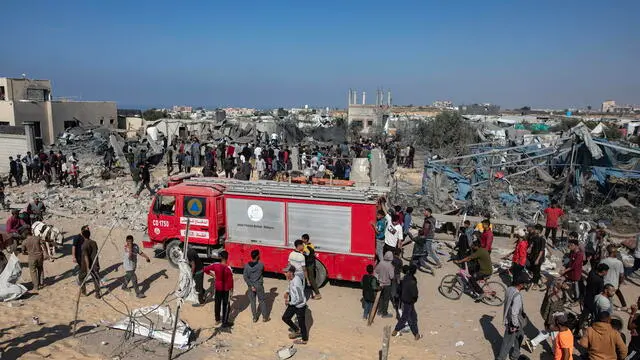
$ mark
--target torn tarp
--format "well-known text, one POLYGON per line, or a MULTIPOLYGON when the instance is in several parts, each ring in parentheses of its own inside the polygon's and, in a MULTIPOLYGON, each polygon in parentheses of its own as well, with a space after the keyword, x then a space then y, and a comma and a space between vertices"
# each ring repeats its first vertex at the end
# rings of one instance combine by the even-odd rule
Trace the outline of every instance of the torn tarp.
MULTIPOLYGON (((0 301, 11 301, 19 298, 28 291, 25 286, 18 284, 20 280, 22 272, 19 259, 12 253, 6 259, 6 264, 0 275, 0 301)), ((4 252, 0 256, 5 257, 4 252)))
POLYGON ((590 131, 586 125, 582 122, 571 129, 571 133, 576 134, 579 138, 583 140, 584 144, 588 149, 591 154, 592 158, 597 160, 603 157, 603 153, 599 146, 593 139, 590 131))
POLYGON ((440 173, 444 175, 451 181, 452 181, 457 185, 456 200, 466 200, 471 192, 472 190, 471 184, 469 180, 449 167, 437 164, 427 164, 425 167, 425 173, 440 173))
POLYGON ((518 204, 521 202, 520 201, 517 195, 515 195, 508 193, 504 192, 499 194, 500 201, 505 205, 512 204, 518 204))
MULTIPOLYGON (((162 306, 154 305, 133 310, 130 315, 124 318, 109 327, 122 330, 131 331, 138 335, 151 338, 156 339, 164 343, 170 344, 171 340, 174 322, 174 316, 171 310, 168 306, 162 306)), ((177 325, 174 343, 174 347, 179 348, 185 348, 189 343, 192 332, 187 323, 179 319, 177 325)))
POLYGON ((547 208, 549 204, 550 200, 548 195, 545 195, 537 193, 535 193, 528 195, 525 199, 525 201, 532 201, 540 203, 542 208, 547 208))
POLYGON ((624 171, 619 169, 603 167, 592 167, 592 172, 593 178, 597 181, 600 186, 606 185, 607 179, 609 177, 621 178, 632 179, 640 179, 640 172, 624 171))

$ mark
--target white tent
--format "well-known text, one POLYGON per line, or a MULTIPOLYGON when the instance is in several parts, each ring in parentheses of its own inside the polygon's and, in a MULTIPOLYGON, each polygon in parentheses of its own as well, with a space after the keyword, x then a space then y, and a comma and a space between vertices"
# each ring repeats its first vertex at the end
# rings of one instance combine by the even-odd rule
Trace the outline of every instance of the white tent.
POLYGON ((604 133, 606 129, 606 126, 601 123, 600 123, 592 130, 591 131, 591 135, 596 136, 602 136, 604 133))

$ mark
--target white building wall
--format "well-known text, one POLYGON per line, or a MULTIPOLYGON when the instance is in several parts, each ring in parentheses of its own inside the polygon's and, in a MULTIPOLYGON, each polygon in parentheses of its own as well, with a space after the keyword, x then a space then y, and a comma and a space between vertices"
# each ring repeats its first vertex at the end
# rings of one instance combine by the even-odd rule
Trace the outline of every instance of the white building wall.
POLYGON ((4 175, 9 173, 9 162, 8 157, 11 156, 15 159, 17 154, 24 156, 27 152, 27 141, 25 135, 0 134, 0 174, 4 175))

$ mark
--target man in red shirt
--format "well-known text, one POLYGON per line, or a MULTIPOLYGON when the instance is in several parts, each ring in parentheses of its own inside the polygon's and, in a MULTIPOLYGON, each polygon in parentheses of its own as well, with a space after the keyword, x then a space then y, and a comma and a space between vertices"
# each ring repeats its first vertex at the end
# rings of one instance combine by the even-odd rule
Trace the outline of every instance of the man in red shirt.
POLYGON ((489 253, 491 253, 493 238, 493 234, 491 226, 490 221, 489 219, 485 219, 482 221, 483 231, 480 238, 481 245, 481 249, 482 248, 486 249, 489 253))
POLYGON ((582 275, 582 270, 584 258, 584 254, 580 250, 579 243, 577 239, 569 240, 568 248, 570 249, 569 258, 569 262, 566 267, 566 269, 559 275, 565 276, 567 280, 571 282, 574 290, 574 299, 580 299, 580 290, 579 286, 582 275))
MULTIPOLYGON (((512 262, 511 271, 512 279, 517 279, 526 265, 528 245, 528 243, 524 229, 519 229, 515 231, 516 241, 515 248, 512 254, 512 262)), ((503 258, 506 259, 510 256, 508 255, 503 258)))
POLYGON ((229 300, 230 296, 233 292, 233 275, 230 266, 227 265, 229 255, 227 251, 222 251, 220 254, 221 261, 204 267, 203 272, 215 278, 215 301, 214 312, 216 325, 222 324, 222 327, 231 327, 233 324, 229 322, 229 300))
POLYGON ((549 208, 545 208, 544 212, 546 219, 546 223, 545 238, 549 239, 549 234, 551 233, 552 244, 556 245, 556 238, 559 220, 565 213, 558 205, 556 201, 554 201, 549 208))

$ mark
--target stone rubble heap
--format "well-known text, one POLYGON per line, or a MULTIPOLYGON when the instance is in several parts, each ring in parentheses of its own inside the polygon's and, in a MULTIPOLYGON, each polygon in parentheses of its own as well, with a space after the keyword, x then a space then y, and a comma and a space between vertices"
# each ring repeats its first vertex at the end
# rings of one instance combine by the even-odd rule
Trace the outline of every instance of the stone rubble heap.
MULTIPOLYGON (((123 166, 128 166, 124 158, 117 159, 116 164, 111 171, 105 171, 103 156, 104 152, 108 147, 108 135, 94 129, 93 131, 72 136, 73 140, 65 139, 60 139, 57 144, 45 150, 47 154, 52 149, 56 154, 60 149, 64 155, 68 157, 75 152, 80 171, 80 185, 77 189, 70 186, 61 186, 58 181, 54 180, 51 187, 46 188, 43 182, 32 184, 19 188, 12 188, 8 191, 7 198, 14 207, 25 205, 32 200, 33 196, 39 196, 47 207, 50 213, 60 216, 85 220, 90 224, 102 226, 107 226, 116 221, 121 227, 125 227, 133 231, 146 231, 148 210, 152 199, 145 189, 139 198, 132 197, 136 191, 131 177, 123 166)), ((154 178, 151 184, 166 183, 167 178, 154 178)))

